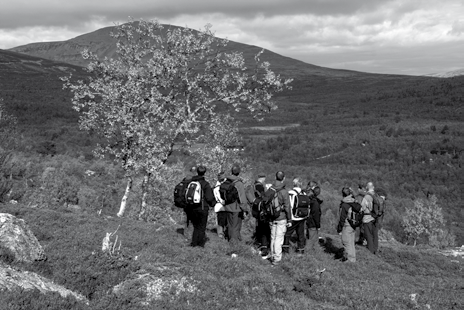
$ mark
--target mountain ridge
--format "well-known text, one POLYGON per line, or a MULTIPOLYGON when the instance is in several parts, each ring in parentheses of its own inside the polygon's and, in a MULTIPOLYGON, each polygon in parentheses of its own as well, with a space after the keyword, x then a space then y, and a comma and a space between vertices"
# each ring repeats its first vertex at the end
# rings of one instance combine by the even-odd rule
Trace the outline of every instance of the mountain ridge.
MULTIPOLYGON (((116 56, 116 40, 109 35, 114 30, 116 26, 111 26, 98 29, 92 32, 86 33, 65 41, 37 42, 15 47, 7 50, 15 52, 43 58, 56 61, 66 62, 75 65, 82 66, 86 66, 88 62, 82 58, 81 53, 82 49, 88 49, 102 58, 106 57, 111 58, 116 56)), ((280 74, 287 76, 303 76, 310 75, 315 76, 338 77, 347 77, 371 75, 379 75, 377 74, 340 69, 334 69, 311 64, 282 55, 260 47, 229 40, 226 49, 228 51, 238 51, 243 53, 248 67, 255 55, 262 50, 264 51, 260 58, 271 63, 271 68, 280 74)), ((182 27, 170 25, 163 25, 164 29, 171 27, 181 28, 182 27)))

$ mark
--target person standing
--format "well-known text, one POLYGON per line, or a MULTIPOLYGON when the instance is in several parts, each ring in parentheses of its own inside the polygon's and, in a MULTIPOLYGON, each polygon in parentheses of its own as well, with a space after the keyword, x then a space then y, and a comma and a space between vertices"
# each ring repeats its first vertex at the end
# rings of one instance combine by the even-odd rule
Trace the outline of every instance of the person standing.
POLYGON ((275 220, 271 220, 269 224, 271 232, 271 241, 270 246, 271 256, 270 258, 273 265, 278 265, 282 258, 282 247, 287 227, 290 227, 292 224, 291 219, 291 215, 289 195, 285 187, 284 181, 285 179, 285 175, 283 171, 278 171, 276 174, 276 180, 269 190, 274 190, 276 193, 278 203, 281 209, 279 216, 275 220))
POLYGON ((218 175, 218 180, 213 190, 214 195, 216 200, 216 203, 214 207, 214 211, 216 212, 217 220, 217 233, 220 239, 225 239, 227 235, 226 233, 227 229, 227 213, 224 208, 225 202, 220 195, 219 189, 221 184, 225 182, 226 178, 224 172, 220 172, 218 175))
POLYGON ((357 203, 350 188, 344 187, 342 190, 342 194, 343 198, 340 205, 340 215, 339 222, 337 228, 337 233, 341 234, 341 239, 344 249, 344 254, 343 261, 356 262, 355 243, 355 237, 356 227, 355 223, 349 221, 353 216, 353 212, 361 212, 361 205, 357 203))
POLYGON ((321 225, 321 204, 324 202, 318 197, 321 191, 319 186, 314 186, 309 194, 311 199, 310 204, 310 214, 307 220, 307 226, 308 232, 307 236, 309 240, 308 241, 308 248, 311 250, 316 250, 316 246, 319 241, 319 233, 321 225))
POLYGON ((204 247, 206 240, 206 230, 209 208, 209 207, 213 205, 215 201, 214 195, 210 185, 205 179, 206 167, 200 165, 197 168, 197 175, 192 177, 192 182, 198 182, 200 185, 200 201, 186 206, 186 210, 188 217, 193 225, 194 229, 193 230, 192 237, 191 246, 195 247, 197 246, 204 247))
POLYGON ((374 201, 373 201, 375 193, 374 189, 375 189, 373 182, 368 182, 366 186, 367 193, 364 196, 361 203, 362 209, 363 214, 364 212, 362 227, 363 225, 364 236, 367 242, 367 247, 371 253, 376 254, 378 249, 378 230, 375 224, 375 218, 373 213, 374 201))
POLYGON ((269 253, 270 231, 269 223, 267 219, 263 218, 261 210, 262 206, 262 200, 265 190, 265 186, 266 174, 259 174, 257 178, 253 184, 247 187, 246 194, 248 202, 251 208, 251 212, 256 221, 255 233, 254 237, 255 239, 260 253, 263 258, 267 257, 269 253))
POLYGON ((293 189, 288 192, 290 201, 291 209, 291 226, 287 228, 285 235, 282 249, 284 253, 288 254, 290 250, 290 239, 294 232, 296 232, 297 240, 297 247, 296 252, 299 254, 304 254, 304 251, 306 243, 305 232, 305 228, 306 218, 309 216, 310 200, 309 196, 302 190, 302 181, 298 178, 294 178, 293 183, 293 189))
POLYGON ((239 176, 241 170, 239 166, 236 165, 231 168, 231 176, 227 177, 226 182, 232 183, 235 188, 237 192, 234 201, 229 203, 226 202, 225 209, 227 212, 227 227, 229 242, 235 243, 242 240, 241 234, 241 230, 242 222, 249 212, 243 181, 239 176))

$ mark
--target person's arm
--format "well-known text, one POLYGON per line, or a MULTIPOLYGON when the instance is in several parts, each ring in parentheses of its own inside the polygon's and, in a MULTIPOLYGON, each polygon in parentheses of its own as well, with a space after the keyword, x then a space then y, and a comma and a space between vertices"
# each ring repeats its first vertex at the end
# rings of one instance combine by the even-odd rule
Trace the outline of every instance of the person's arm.
POLYGON ((321 217, 321 209, 319 201, 316 199, 314 214, 314 222, 317 229, 320 229, 321 217))
POLYGON ((244 212, 249 213, 250 211, 249 204, 248 206, 245 190, 244 185, 242 181, 238 181, 235 185, 237 189, 239 197, 239 205, 240 209, 244 212))
POLYGON ((288 190, 283 189, 282 191, 281 189, 282 202, 283 208, 286 214, 287 222, 291 222, 292 217, 291 214, 291 208, 289 195, 287 191, 288 190))
POLYGON ((337 228, 337 233, 339 233, 341 232, 343 228, 348 215, 348 210, 345 203, 342 203, 340 207, 340 215, 339 222, 337 228))
POLYGON ((216 199, 215 199, 213 191, 209 183, 205 181, 203 193, 204 193, 204 197, 206 202, 209 206, 214 206, 216 199))

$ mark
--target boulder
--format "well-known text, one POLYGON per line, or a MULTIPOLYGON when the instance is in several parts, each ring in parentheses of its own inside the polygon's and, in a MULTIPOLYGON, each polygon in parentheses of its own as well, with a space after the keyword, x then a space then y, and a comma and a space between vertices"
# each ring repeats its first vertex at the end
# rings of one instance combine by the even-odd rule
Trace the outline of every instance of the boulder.
POLYGON ((0 213, 0 247, 6 248, 13 254, 16 261, 25 262, 31 262, 46 259, 43 249, 37 239, 28 227, 23 219, 19 219, 10 214, 4 213, 0 213))
POLYGON ((20 288, 20 289, 29 290, 36 289, 43 293, 50 292, 57 292, 64 298, 72 296, 81 302, 89 303, 89 301, 82 295, 65 288, 52 282, 52 281, 32 272, 17 270, 0 263, 0 290, 14 290, 20 288))

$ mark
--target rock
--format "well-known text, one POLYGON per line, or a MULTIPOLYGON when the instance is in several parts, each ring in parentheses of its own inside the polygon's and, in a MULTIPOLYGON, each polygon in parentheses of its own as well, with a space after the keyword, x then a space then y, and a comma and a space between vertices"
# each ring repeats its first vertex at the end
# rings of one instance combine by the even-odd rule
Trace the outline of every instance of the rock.
POLYGON ((0 264, 0 290, 14 290, 20 288, 26 290, 38 289, 41 293, 52 292, 58 292, 64 299, 68 296, 72 296, 78 300, 82 302, 89 303, 85 297, 62 286, 58 285, 54 283, 50 280, 36 274, 32 272, 22 271, 16 270, 12 268, 2 264, 0 264))
POLYGON ((143 305, 147 305, 151 302, 163 298, 163 293, 173 293, 177 295, 183 292, 194 293, 198 291, 197 282, 188 277, 179 275, 172 275, 164 277, 158 277, 148 273, 144 274, 140 274, 134 279, 127 280, 117 285, 113 289, 113 293, 120 295, 131 289, 137 288, 137 290, 142 290, 146 296, 142 302, 143 305))
POLYGON ((0 246, 10 250, 16 261, 27 262, 31 262, 46 259, 43 249, 36 238, 26 224, 24 220, 16 218, 15 216, 5 213, 0 213, 0 246))

